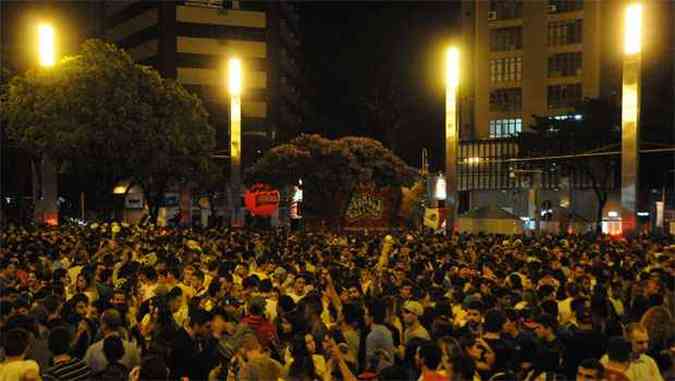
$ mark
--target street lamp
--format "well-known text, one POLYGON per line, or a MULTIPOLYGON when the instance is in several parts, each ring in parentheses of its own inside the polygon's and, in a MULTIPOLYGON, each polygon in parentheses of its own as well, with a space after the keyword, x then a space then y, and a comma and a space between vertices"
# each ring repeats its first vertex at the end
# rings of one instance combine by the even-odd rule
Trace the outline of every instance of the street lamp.
POLYGON ((241 201, 241 104, 242 76, 241 61, 237 58, 230 58, 228 64, 228 81, 227 86, 230 96, 230 183, 232 199, 231 210, 231 226, 239 226, 243 225, 243 220, 240 215, 241 201))
POLYGON ((637 203, 639 179, 639 123, 641 88, 640 82, 641 62, 641 51, 642 5, 638 3, 627 5, 625 10, 624 29, 624 49, 622 91, 622 167, 621 202, 623 211, 622 216, 622 229, 625 234, 631 234, 637 229, 637 203))
POLYGON ((446 205, 447 211, 446 228, 450 235, 454 231, 457 209, 458 200, 457 193, 457 153, 458 137, 457 114, 457 95, 459 83, 460 67, 460 58, 459 49, 455 47, 449 47, 446 53, 446 81, 445 134, 446 156, 446 205))
MULTIPOLYGON (((53 162, 45 155, 43 155, 39 169, 38 174, 41 178, 39 182, 41 186, 39 190, 34 190, 34 201, 36 206, 34 216, 35 219, 50 225, 58 225, 58 207, 57 203, 58 191, 58 177, 56 168, 53 162)), ((50 24, 41 24, 37 26, 38 38, 38 62, 41 68, 50 69, 56 64, 55 49, 55 30, 50 24)), ((38 182, 37 178, 34 178, 34 183, 38 182)))

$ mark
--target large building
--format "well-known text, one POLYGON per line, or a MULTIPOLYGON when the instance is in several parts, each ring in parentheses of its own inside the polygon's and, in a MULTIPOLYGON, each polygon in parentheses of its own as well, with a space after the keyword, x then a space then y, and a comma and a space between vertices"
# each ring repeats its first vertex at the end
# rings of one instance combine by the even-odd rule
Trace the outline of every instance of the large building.
POLYGON ((210 115, 210 123, 216 129, 218 150, 226 152, 229 145, 229 102, 225 84, 227 58, 237 56, 242 60, 244 72, 244 90, 242 96, 243 165, 251 162, 267 147, 296 135, 302 122, 303 112, 300 106, 301 62, 299 51, 299 20, 293 5, 286 2, 199 0, 177 1, 115 1, 105 1, 102 11, 105 16, 104 36, 128 52, 136 62, 153 66, 165 77, 174 78, 202 99, 210 115))
MULTIPOLYGON (((462 2, 460 20, 462 36, 462 82, 460 90, 460 136, 464 143, 460 148, 460 188, 468 194, 470 207, 488 203, 511 208, 517 215, 527 215, 527 194, 516 195, 522 186, 508 166, 499 164, 475 165, 480 162, 488 163, 518 157, 517 146, 507 139, 518 134, 534 122, 533 115, 562 119, 583 117, 574 113, 575 105, 586 98, 621 99, 621 81, 624 8, 630 2, 626 0, 551 0, 543 1, 507 0, 476 0, 462 2)), ((642 143, 673 143, 673 71, 674 25, 673 1, 643 1, 642 54, 642 105, 641 109, 642 143), (653 131, 661 131, 662 137, 654 136, 653 131)), ((575 180, 546 175, 541 184, 545 199, 549 198, 556 204, 567 196, 556 191, 566 183, 578 191, 574 210, 588 218, 592 217, 594 195, 588 193, 588 181, 581 176, 575 180)), ((644 187, 661 185, 663 179, 648 179, 651 173, 643 173, 644 187)), ((618 195, 619 179, 618 170, 611 183, 613 203, 618 195)), ((667 165, 672 167, 673 156, 669 155, 667 165)))
MULTIPOLYGON (((594 1, 571 0, 527 1, 517 0, 463 1, 461 18, 465 69, 463 92, 464 106, 463 121, 464 131, 474 138, 500 138, 519 132, 530 122, 532 115, 561 116, 571 112, 575 103, 585 98, 608 97, 620 93, 620 70, 623 34, 623 10, 628 1, 620 0, 594 1)), ((667 46, 673 15, 671 2, 649 1, 644 3, 644 20, 643 37, 645 72, 651 71, 650 62, 663 62, 660 56, 672 53, 672 46, 667 46)))

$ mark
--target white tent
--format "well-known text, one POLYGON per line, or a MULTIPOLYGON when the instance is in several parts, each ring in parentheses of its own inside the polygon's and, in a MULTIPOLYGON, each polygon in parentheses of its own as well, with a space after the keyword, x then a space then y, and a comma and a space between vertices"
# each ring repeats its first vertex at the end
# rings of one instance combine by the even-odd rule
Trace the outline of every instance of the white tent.
POLYGON ((523 232, 523 224, 519 217, 512 214, 500 208, 493 206, 486 206, 473 209, 465 214, 460 216, 458 220, 458 225, 459 231, 475 233, 481 232, 497 234, 519 234, 523 232))

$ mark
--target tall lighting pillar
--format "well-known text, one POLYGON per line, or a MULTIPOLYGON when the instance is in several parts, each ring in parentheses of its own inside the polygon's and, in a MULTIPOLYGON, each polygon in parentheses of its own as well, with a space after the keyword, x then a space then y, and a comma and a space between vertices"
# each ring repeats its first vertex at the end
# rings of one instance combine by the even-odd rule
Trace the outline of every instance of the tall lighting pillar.
POLYGON ((457 156, 458 142, 457 109, 457 95, 459 83, 459 50, 455 47, 451 47, 447 49, 446 58, 446 86, 445 129, 446 163, 446 205, 447 211, 446 224, 446 228, 449 234, 453 233, 455 226, 458 202, 457 181, 457 156))
POLYGON ((231 58, 228 63, 228 89, 230 96, 230 174, 231 206, 230 221, 232 227, 238 227, 243 225, 243 217, 241 214, 241 102, 242 76, 241 61, 237 58, 231 58))
MULTIPOLYGON (((57 203, 58 193, 58 179, 57 170, 54 162, 44 154, 36 174, 40 177, 40 181, 41 186, 39 192, 34 192, 35 196, 39 199, 34 201, 36 206, 36 212, 34 216, 39 222, 46 223, 50 225, 58 225, 58 207, 57 203)), ((38 27, 38 49, 39 65, 45 69, 50 69, 56 64, 55 43, 55 29, 50 25, 41 23, 38 27)))
POLYGON ((641 91, 640 79, 641 69, 641 39, 642 5, 637 3, 626 6, 624 25, 624 48, 622 94, 622 130, 621 134, 622 150, 621 199, 622 209, 622 229, 624 234, 631 235, 635 233, 637 228, 637 218, 639 175, 639 143, 640 139, 639 122, 641 91))

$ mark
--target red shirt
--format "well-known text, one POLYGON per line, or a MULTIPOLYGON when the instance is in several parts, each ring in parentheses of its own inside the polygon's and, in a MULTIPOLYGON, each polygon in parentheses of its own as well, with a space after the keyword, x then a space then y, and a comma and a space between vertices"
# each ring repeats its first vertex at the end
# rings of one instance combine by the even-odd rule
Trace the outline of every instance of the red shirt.
POLYGON ((263 317, 251 315, 248 315, 241 320, 241 323, 246 325, 252 328, 255 332, 260 344, 269 349, 276 340, 277 342, 277 336, 276 329, 272 323, 268 320, 263 317))

